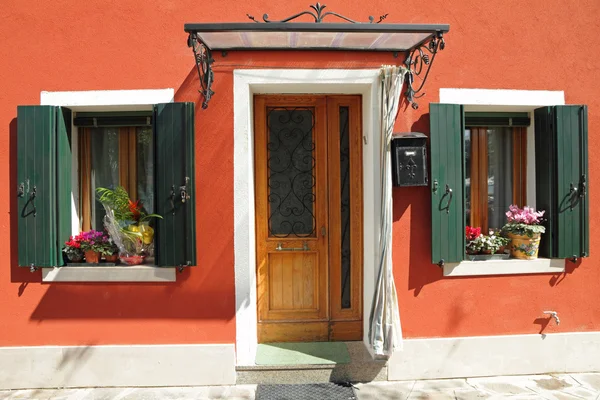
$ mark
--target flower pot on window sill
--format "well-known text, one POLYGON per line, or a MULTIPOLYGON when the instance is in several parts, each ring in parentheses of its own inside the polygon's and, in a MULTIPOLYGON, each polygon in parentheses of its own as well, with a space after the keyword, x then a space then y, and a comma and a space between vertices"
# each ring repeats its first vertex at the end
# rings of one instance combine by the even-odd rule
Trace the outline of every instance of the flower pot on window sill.
POLYGON ((120 255, 119 257, 120 261, 126 265, 139 265, 145 262, 145 256, 139 255, 120 255))
POLYGON ((111 263, 115 263, 119 260, 119 256, 118 253, 116 254, 114 254, 105 256, 106 263, 107 262, 111 263))
POLYGON ((68 259, 69 263, 79 263, 83 262, 83 255, 78 255, 68 254, 67 257, 67 261, 68 259))
POLYGON ((96 264, 100 262, 100 253, 96 251, 90 250, 86 250, 84 254, 85 254, 85 257, 86 263, 91 263, 96 264))
POLYGON ((524 235, 518 235, 510 233, 509 232, 508 236, 511 240, 509 247, 511 256, 515 258, 522 259, 530 260, 538 258, 538 254, 541 234, 535 234, 531 237, 524 235))

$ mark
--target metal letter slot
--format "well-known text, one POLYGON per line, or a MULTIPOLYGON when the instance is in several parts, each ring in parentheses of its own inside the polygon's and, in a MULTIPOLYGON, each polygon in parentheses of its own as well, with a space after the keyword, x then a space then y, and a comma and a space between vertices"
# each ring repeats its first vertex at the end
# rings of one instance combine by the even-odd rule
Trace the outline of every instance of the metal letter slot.
POLYGON ((284 248, 281 242, 278 242, 278 244, 275 250, 278 251, 309 251, 310 249, 307 242, 303 242, 303 247, 299 248, 284 248))

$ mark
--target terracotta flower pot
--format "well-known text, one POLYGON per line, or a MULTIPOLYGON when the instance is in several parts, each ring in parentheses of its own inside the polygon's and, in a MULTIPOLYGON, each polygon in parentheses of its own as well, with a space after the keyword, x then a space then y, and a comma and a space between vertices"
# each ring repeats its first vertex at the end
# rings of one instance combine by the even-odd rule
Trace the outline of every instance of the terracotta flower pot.
POLYGON ((114 263, 118 261, 119 260, 119 256, 118 253, 114 254, 105 256, 105 260, 108 262, 114 263))
POLYGON ((508 236, 511 240, 511 243, 509 245, 510 252, 512 257, 521 259, 525 259, 529 260, 538 258, 538 253, 541 235, 540 233, 536 234, 531 237, 524 235, 516 235, 509 232, 508 236))
POLYGON ((86 250, 85 253, 85 257, 86 263, 99 263, 100 261, 100 253, 92 250, 86 250))

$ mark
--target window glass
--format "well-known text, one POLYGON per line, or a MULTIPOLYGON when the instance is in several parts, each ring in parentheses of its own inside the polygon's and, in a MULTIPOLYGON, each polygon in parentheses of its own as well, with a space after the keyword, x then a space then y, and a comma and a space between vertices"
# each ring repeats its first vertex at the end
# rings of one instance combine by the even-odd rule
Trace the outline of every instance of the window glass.
POLYGON ((511 204, 519 204, 525 201, 519 196, 515 196, 514 189, 523 186, 525 177, 521 170, 523 166, 523 159, 526 149, 521 144, 524 140, 526 134, 524 130, 505 127, 487 128, 472 127, 465 130, 464 137, 465 159, 465 204, 466 226, 481 227, 483 233, 490 229, 499 229, 505 224, 505 213, 511 204), (519 146, 515 146, 514 139, 517 138, 519 146))
MULTIPOLYGON (((90 128, 84 134, 81 142, 82 172, 81 183, 83 191, 89 191, 89 196, 84 196, 89 202, 89 216, 84 212, 82 218, 83 230, 91 229, 100 230, 104 229, 103 219, 105 214, 104 208, 98 200, 96 189, 100 187, 115 188, 121 185, 127 190, 132 200, 140 200, 148 214, 155 211, 154 186, 154 143, 152 127, 111 127, 109 128, 90 128), (89 163, 84 160, 89 157, 89 163)), ((84 204, 83 209, 88 209, 84 204)))
POLYGON ((464 135, 465 167, 465 205, 466 225, 471 227, 471 130, 467 128, 464 135))
POLYGON ((152 127, 138 127, 136 134, 137 168, 137 194, 139 199, 148 213, 154 213, 155 209, 154 190, 154 144, 152 127))
POLYGON ((513 195, 513 137, 511 128, 495 128, 487 130, 488 158, 488 175, 487 179, 488 185, 488 227, 494 229, 499 229, 505 224, 506 220, 505 212, 512 203, 513 195))
MULTIPOLYGON (((96 193, 96 188, 101 187, 105 187, 113 189, 119 185, 119 128, 95 128, 91 130, 90 138, 91 172, 90 180, 91 182, 91 194, 96 193)), ((103 230, 103 218, 105 214, 103 207, 95 195, 89 197, 96 200, 92 202, 91 213, 91 229, 103 230)))

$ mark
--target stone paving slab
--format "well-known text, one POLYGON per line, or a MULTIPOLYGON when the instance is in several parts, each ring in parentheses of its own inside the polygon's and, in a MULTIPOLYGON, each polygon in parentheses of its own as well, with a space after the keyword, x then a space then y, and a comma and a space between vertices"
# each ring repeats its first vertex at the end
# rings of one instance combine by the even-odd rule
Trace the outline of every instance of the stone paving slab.
MULTIPOLYGON (((600 373, 568 374, 520 376, 510 376, 479 378, 416 381, 374 382, 354 385, 358 400, 490 400, 501 399, 524 400, 600 400, 600 373)), ((74 389, 38 389, 7 391, 0 391, 0 400, 160 400, 218 400, 222 399, 239 400, 255 400, 256 385, 239 385, 235 386, 147 388, 96 388, 74 389)))

